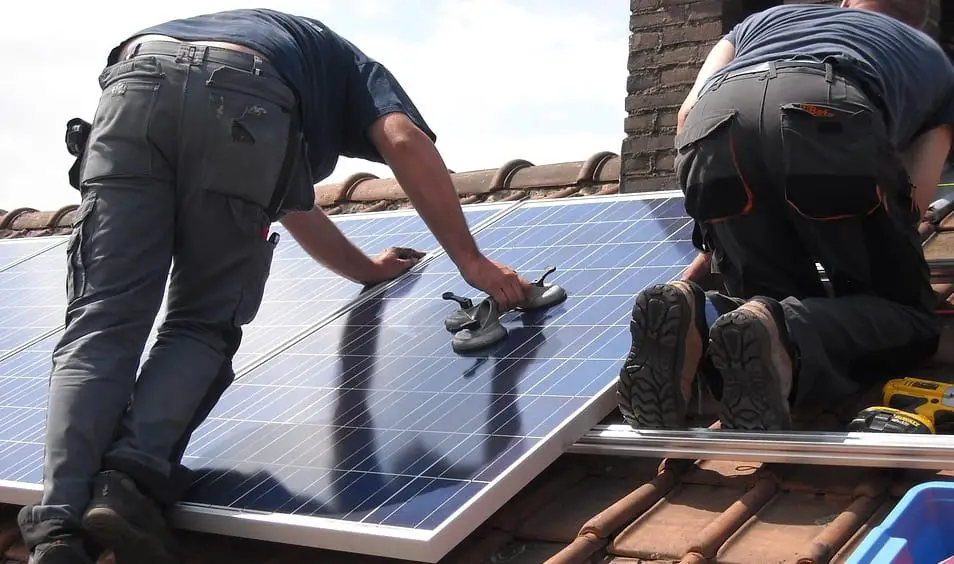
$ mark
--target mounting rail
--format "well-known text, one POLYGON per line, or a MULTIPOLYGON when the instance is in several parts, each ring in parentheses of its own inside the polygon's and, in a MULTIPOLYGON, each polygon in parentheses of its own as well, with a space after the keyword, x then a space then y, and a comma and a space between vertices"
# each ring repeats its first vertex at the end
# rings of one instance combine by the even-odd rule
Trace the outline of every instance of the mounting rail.
POLYGON ((939 470, 954 468, 954 436, 893 434, 849 432, 753 432, 711 429, 667 430, 636 430, 625 424, 596 426, 569 448, 567 452, 607 455, 704 460, 713 460, 867 467, 890 467, 914 469, 939 470))

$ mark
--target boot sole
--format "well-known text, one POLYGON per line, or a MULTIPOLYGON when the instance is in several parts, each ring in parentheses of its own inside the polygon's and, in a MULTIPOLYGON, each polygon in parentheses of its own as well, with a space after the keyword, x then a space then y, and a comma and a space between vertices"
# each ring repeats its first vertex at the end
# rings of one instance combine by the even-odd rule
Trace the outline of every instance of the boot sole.
POLYGON ((620 372, 617 390, 618 405, 625 421, 634 427, 652 429, 684 427, 687 401, 703 351, 703 340, 697 324, 704 321, 697 318, 696 313, 704 308, 704 297, 692 292, 694 304, 690 302, 685 293, 672 285, 655 285, 641 292, 635 300, 630 328, 632 339, 631 350, 620 372), (686 363, 686 358, 696 360, 686 363))
POLYGON ((708 354, 714 366, 722 374, 723 386, 720 414, 722 428, 744 430, 786 430, 791 428, 791 417, 781 391, 779 368, 781 354, 786 354, 778 335, 773 335, 757 314, 742 308, 721 316, 710 329, 708 354))
POLYGON ((84 530, 101 546, 114 552, 118 564, 176 564, 180 561, 164 547, 161 541, 144 534, 114 511, 108 508, 91 508, 84 517, 82 525, 84 530))

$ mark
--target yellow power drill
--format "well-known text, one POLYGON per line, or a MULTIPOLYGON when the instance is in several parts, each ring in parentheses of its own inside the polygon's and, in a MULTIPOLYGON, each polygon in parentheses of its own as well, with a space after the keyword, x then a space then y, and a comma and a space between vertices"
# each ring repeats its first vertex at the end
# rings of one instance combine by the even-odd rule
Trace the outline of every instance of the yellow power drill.
POLYGON ((954 385, 947 383, 909 377, 889 380, 883 388, 882 406, 869 407, 861 411, 849 425, 849 431, 926 434, 954 432, 954 385))

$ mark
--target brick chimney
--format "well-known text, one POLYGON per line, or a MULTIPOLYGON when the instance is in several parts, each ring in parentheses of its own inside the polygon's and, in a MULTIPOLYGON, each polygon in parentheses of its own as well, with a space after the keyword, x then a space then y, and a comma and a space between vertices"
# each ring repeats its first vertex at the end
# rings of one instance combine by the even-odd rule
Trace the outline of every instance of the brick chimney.
MULTIPOLYGON (((750 14, 784 2, 776 0, 631 0, 629 71, 627 86, 625 129, 626 137, 622 144, 621 192, 638 192, 677 188, 673 171, 674 150, 673 142, 677 112, 709 50, 730 28, 750 14)), ((937 37, 947 46, 954 46, 954 10, 943 10, 941 0, 932 0, 932 9, 926 31, 937 37)), ((802 3, 835 3, 841 0, 802 0, 802 3)))

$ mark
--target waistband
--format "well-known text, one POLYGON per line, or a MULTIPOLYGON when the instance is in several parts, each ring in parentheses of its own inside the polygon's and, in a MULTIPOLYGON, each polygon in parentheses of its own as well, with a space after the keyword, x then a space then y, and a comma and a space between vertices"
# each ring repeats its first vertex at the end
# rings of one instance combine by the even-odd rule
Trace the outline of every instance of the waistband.
POLYGON ((205 62, 222 64, 258 75, 281 79, 273 65, 260 55, 220 47, 183 42, 157 40, 153 41, 145 41, 134 46, 125 57, 126 60, 139 56, 167 56, 174 57, 177 62, 187 62, 191 64, 199 64, 205 62))
POLYGON ((871 92, 871 89, 862 82, 832 63, 803 60, 801 61, 774 61, 756 64, 734 70, 713 80, 704 90, 709 91, 722 82, 738 77, 755 74, 765 74, 770 77, 777 72, 801 72, 823 76, 830 82, 841 80, 859 91, 883 114, 887 109, 880 97, 871 92))

